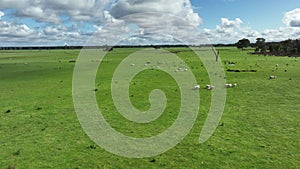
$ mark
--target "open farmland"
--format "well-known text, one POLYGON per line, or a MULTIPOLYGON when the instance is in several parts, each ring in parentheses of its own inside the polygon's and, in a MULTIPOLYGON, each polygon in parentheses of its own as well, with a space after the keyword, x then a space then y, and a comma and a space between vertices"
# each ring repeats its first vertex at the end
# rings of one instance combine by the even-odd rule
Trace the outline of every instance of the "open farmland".
MULTIPOLYGON (((91 141, 84 132, 79 123, 74 109, 72 97, 72 73, 80 50, 0 51, 0 169, 12 166, 20 168, 136 168, 296 168, 300 166, 299 142, 300 138, 299 128, 300 110, 299 98, 300 94, 300 58, 251 55, 247 54, 250 50, 243 51, 232 48, 218 48, 226 75, 227 83, 237 83, 238 87, 227 89, 227 95, 226 106, 219 126, 209 140, 202 144, 198 144, 199 135, 210 107, 211 91, 204 89, 205 85, 210 83, 205 68, 195 54, 186 48, 178 49, 172 48, 167 50, 181 50, 176 54, 186 62, 193 72, 198 83, 202 86, 199 91, 201 99, 197 121, 190 132, 184 140, 174 148, 161 155, 149 158, 135 159, 120 157, 109 153, 91 141), (268 79, 273 74, 277 79, 268 79), (242 72, 238 70, 255 70, 242 72)), ((164 131, 173 123, 177 116, 180 105, 180 91, 176 82, 166 73, 156 70, 146 70, 137 75, 130 84, 130 98, 134 106, 142 111, 149 109, 148 93, 153 89, 160 88, 165 92, 168 99, 168 103, 162 116, 154 122, 147 124, 138 124, 128 121, 118 113, 111 98, 110 88, 112 76, 117 66, 125 57, 140 49, 115 49, 104 58, 95 81, 95 90, 99 106, 108 122, 118 131, 133 137, 149 137, 164 131)))

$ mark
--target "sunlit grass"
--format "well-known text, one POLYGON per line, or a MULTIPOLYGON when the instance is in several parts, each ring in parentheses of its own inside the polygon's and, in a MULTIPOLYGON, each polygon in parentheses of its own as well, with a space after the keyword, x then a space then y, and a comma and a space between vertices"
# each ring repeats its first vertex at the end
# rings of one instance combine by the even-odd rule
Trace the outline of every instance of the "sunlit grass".
MULTIPOLYGON (((163 154, 152 158, 138 159, 131 159, 116 156, 105 151, 90 140, 82 129, 77 119, 72 102, 72 76, 74 65, 70 60, 76 60, 80 51, 74 50, 40 51, 0 51, 0 168, 11 166, 18 168, 159 168, 296 168, 300 165, 299 160, 299 114, 300 106, 299 102, 300 90, 300 60, 296 58, 249 55, 246 51, 241 51, 234 48, 218 48, 225 69, 250 69, 257 70, 257 72, 226 72, 226 79, 228 83, 237 83, 239 87, 228 89, 226 106, 220 125, 210 139, 202 144, 198 144, 198 138, 208 112, 210 104, 210 92, 202 88, 200 92, 201 102, 197 121, 189 134, 179 145, 163 154), (270 80, 269 75, 276 75, 277 79, 270 80), (235 62, 234 66, 227 64, 223 61, 235 62)), ((161 88, 169 98, 168 106, 163 115, 156 121, 146 125, 137 124, 127 120, 118 113, 112 102, 110 90, 111 77, 116 67, 125 56, 139 49, 116 49, 104 58, 107 62, 100 67, 95 83, 96 93, 100 108, 109 123, 117 130, 129 136, 142 137, 152 136, 163 131, 171 125, 178 113, 180 98, 178 87, 173 79, 163 72, 156 70, 148 70, 140 73, 131 83, 130 89, 131 101, 136 108, 143 110, 149 109, 148 92, 156 88, 161 88)), ((199 84, 203 86, 210 83, 206 71, 196 56, 190 52, 177 53, 192 69, 199 84)))

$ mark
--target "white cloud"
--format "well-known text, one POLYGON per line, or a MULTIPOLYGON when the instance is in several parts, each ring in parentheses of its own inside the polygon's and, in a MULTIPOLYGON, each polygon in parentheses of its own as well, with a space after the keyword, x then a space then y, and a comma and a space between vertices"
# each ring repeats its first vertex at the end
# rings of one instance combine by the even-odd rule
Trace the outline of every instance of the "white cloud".
POLYGON ((50 27, 49 26, 47 27, 43 30, 43 33, 46 35, 53 35, 62 34, 62 33, 67 31, 67 28, 64 26, 50 27))
MULTIPOLYGON (((171 0, 121 0, 117 1, 113 0, 75 0, 67 0, 63 1, 59 0, 46 1, 34 0, 0 0, 0 9, 15 9, 16 12, 11 14, 18 18, 31 18, 35 21, 49 23, 47 27, 41 27, 36 30, 37 34, 36 38, 40 38, 39 42, 48 40, 54 43, 59 40, 67 41, 68 38, 73 41, 80 39, 83 45, 86 38, 87 32, 84 33, 77 29, 70 28, 64 29, 56 25, 64 25, 66 18, 70 21, 83 21, 80 23, 90 22, 94 24, 99 36, 101 35, 101 39, 103 43, 109 43, 121 40, 133 43, 140 41, 146 43, 154 43, 175 42, 176 38, 183 39, 190 42, 194 40, 197 32, 195 28, 200 25, 202 21, 198 14, 194 12, 190 0, 179 0, 175 1, 171 0), (110 4, 112 9, 107 8, 110 4)), ((10 32, 5 32, 6 36, 13 36, 14 32, 13 30, 10 32)))
POLYGON ((300 7, 286 13, 282 21, 287 27, 267 29, 259 31, 245 26, 241 18, 232 19, 226 18, 221 18, 219 24, 213 29, 204 29, 199 33, 199 26, 202 22, 201 16, 194 11, 190 0, 83 0, 53 0, 49 1, 35 0, 0 0, 0 45, 7 44, 15 42, 15 44, 21 43, 26 44, 30 43, 41 45, 62 45, 66 42, 70 45, 83 45, 93 31, 97 31, 95 41, 96 44, 108 44, 118 42, 125 44, 133 44, 137 45, 146 44, 176 43, 180 41, 194 44, 205 43, 209 43, 204 36, 208 37, 212 43, 234 43, 243 38, 247 38, 254 42, 257 37, 263 37, 268 41, 278 41, 290 38, 294 39, 300 37, 300 7), (35 24, 29 25, 21 24, 22 18, 31 18, 37 22, 47 23, 45 24, 35 24), (7 18, 3 12, 6 9, 12 9, 7 16, 11 17, 9 21, 7 18))
POLYGON ((166 13, 170 14, 175 15, 184 19, 185 19, 195 26, 199 25, 202 21, 198 14, 193 11, 191 3, 189 0, 175 0, 177 1, 171 0, 119 0, 118 2, 113 5, 111 10, 110 12, 113 17, 117 18, 121 18, 132 14, 143 13, 166 13))
POLYGON ((0 20, 3 15, 4 17, 4 14, 1 10, 0 13, 0 20))
POLYGON ((282 21, 284 21, 282 22, 288 26, 295 27, 300 27, 300 8, 297 8, 293 10, 286 13, 282 21))
POLYGON ((289 27, 280 27, 282 28, 274 29, 268 29, 264 30, 261 34, 267 41, 280 41, 288 39, 300 38, 300 30, 299 28, 289 27))
POLYGON ((149 13, 137 13, 122 17, 123 18, 116 19, 111 23, 103 27, 94 26, 99 30, 95 36, 92 41, 90 45, 94 45, 93 43, 100 45, 106 44, 113 45, 117 43, 129 45, 130 44, 134 45, 165 44, 176 44, 180 43, 191 44, 208 43, 206 39, 201 38, 197 37, 200 31, 196 27, 186 20, 180 17, 175 16, 171 14, 163 13, 149 13))
POLYGON ((172 41, 177 37, 187 39, 195 36, 195 31, 191 31, 202 22, 198 14, 194 12, 190 0, 121 0, 117 1, 113 0, 57 0, 46 1, 36 0, 0 0, 0 9, 14 9, 10 15, 16 17, 18 21, 24 18, 32 18, 34 21, 47 23, 48 26, 30 29, 28 26, 9 21, 1 22, 1 35, 0 40, 5 43, 4 37, 10 37, 17 42, 21 40, 14 37, 23 37, 32 43, 37 42, 43 42, 56 43, 59 41, 64 41, 71 45, 70 41, 79 42, 83 43, 89 33, 83 30, 86 22, 93 23, 99 31, 97 35, 101 36, 102 43, 109 43, 122 40, 134 43, 133 41, 141 41, 146 43, 172 41), (75 25, 67 27, 57 25, 65 25, 66 20, 72 23, 80 20, 83 25, 75 25), (133 13, 136 16, 124 17, 133 13), (110 4, 111 10, 108 8, 110 4))
POLYGON ((257 31, 251 31, 251 30, 248 32, 244 32, 247 33, 247 37, 250 38, 256 38, 260 36, 260 33, 257 31))
POLYGON ((66 42, 73 45, 82 45, 88 39, 88 35, 81 32, 76 28, 76 25, 71 25, 70 27, 62 26, 48 26, 41 30, 37 30, 33 28, 31 28, 24 24, 20 24, 13 22, 0 20, 0 46, 17 46, 21 45, 22 46, 35 45, 39 46, 40 45, 62 45, 66 42))
POLYGON ((105 12, 105 16, 106 20, 111 22, 111 24, 101 28, 100 32, 102 32, 101 38, 97 39, 102 39, 107 43, 111 43, 122 40, 125 44, 146 44, 177 43, 179 38, 187 43, 194 43, 196 34, 197 34, 196 27, 200 25, 202 21, 198 14, 194 12, 191 4, 189 0, 179 0, 175 1, 171 0, 120 0, 113 4, 111 9, 109 12, 105 12))
POLYGON ((46 9, 42 9, 42 8, 37 6, 27 7, 29 8, 20 9, 17 13, 17 15, 23 17, 31 17, 35 19, 36 21, 43 22, 56 23, 60 23, 61 21, 61 20, 60 16, 55 13, 51 10, 46 9))
POLYGON ((27 6, 27 5, 29 2, 29 0, 0 0, 0 8, 4 9, 7 8, 21 8, 25 6, 27 6))
POLYGON ((34 30, 30 29, 27 25, 21 24, 15 24, 10 22, 4 21, 0 21, 0 35, 3 36, 23 37, 25 37, 33 35, 35 32, 34 30))
POLYGON ((57 24, 62 22, 63 16, 68 16, 71 20, 86 21, 99 22, 103 20, 103 12, 105 8, 108 4, 112 3, 113 0, 75 0, 77 1, 71 0, 52 0, 48 1, 34 0, 0 0, 0 9, 16 9, 15 16, 20 18, 25 17, 33 18, 35 20, 39 22, 53 23, 57 24))
POLYGON ((39 37, 38 32, 37 30, 31 29, 26 25, 24 24, 20 24, 12 22, 0 20, 0 45, 3 46, 14 45, 12 46, 23 44, 24 46, 29 44, 33 42, 32 40, 38 37, 39 37))
MULTIPOLYGON (((261 37, 265 38, 268 41, 283 41, 281 40, 300 38, 300 28, 298 27, 291 27, 290 24, 287 24, 287 27, 282 27, 275 29, 266 29, 260 32, 251 28, 247 27, 243 27, 243 22, 242 20, 238 18, 234 20, 231 20, 227 18, 221 18, 221 22, 219 26, 218 24, 215 29, 204 29, 203 32, 213 43, 234 43, 243 38, 247 38, 252 42, 256 42, 256 38, 261 37)), ((296 18, 294 17, 288 17, 290 18, 296 18)), ((291 16, 293 15, 288 15, 291 16)))
POLYGON ((203 32, 213 43, 233 43, 240 39, 240 38, 244 38, 247 34, 251 34, 253 35, 258 32, 254 31, 250 32, 249 28, 245 28, 241 27, 241 24, 244 22, 239 18, 237 18, 233 20, 231 20, 227 18, 221 18, 220 25, 217 25, 215 29, 204 29, 203 32))
POLYGON ((221 18, 221 27, 224 28, 233 28, 238 27, 236 28, 240 27, 240 25, 244 22, 239 18, 234 19, 236 20, 230 20, 227 18, 221 18))

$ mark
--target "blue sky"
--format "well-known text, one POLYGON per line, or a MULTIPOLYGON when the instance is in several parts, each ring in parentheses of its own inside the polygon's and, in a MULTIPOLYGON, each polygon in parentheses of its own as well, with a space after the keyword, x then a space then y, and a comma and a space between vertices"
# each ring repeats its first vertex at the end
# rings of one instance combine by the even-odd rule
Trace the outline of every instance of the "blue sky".
POLYGON ((96 32, 102 44, 113 43, 117 40, 123 39, 128 44, 150 44, 168 43, 177 38, 182 38, 188 43, 199 43, 195 37, 201 37, 205 36, 212 43, 234 43, 243 38, 247 38, 254 42, 256 38, 263 37, 268 41, 278 41, 290 38, 295 39, 300 37, 300 0, 242 0, 63 0, 46 0, 42 1, 30 0, 0 0, 0 46, 4 46, 61 45, 84 45, 91 36, 96 32), (133 24, 137 26, 127 26, 133 24), (181 25, 191 25, 189 27, 181 25))
POLYGON ((203 27, 214 28, 220 22, 220 18, 229 18, 233 19, 235 18, 239 18, 244 21, 244 24, 254 28, 259 31, 263 31, 264 29, 277 28, 285 26, 281 20, 286 12, 290 11, 296 8, 300 8, 300 0, 285 0, 287 1, 279 0, 192 0, 195 10, 204 20, 203 27))

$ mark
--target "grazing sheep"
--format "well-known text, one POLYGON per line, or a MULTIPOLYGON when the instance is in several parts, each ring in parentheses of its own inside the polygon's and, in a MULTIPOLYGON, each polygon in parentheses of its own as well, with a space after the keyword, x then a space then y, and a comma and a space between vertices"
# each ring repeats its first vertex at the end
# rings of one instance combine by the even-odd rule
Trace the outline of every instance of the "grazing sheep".
POLYGON ((226 89, 227 88, 230 88, 234 86, 231 84, 225 84, 226 89))
POLYGON ((211 90, 215 88, 215 86, 211 85, 206 85, 206 89, 211 90))
POLYGON ((268 78, 270 79, 276 79, 277 77, 278 76, 273 76, 273 75, 268 78))
POLYGON ((135 64, 131 64, 131 66, 135 66, 135 64))
POLYGON ((196 90, 200 89, 200 85, 195 85, 193 89, 196 90))
POLYGON ((225 87, 228 88, 237 87, 237 83, 233 83, 235 84, 225 84, 225 87))

